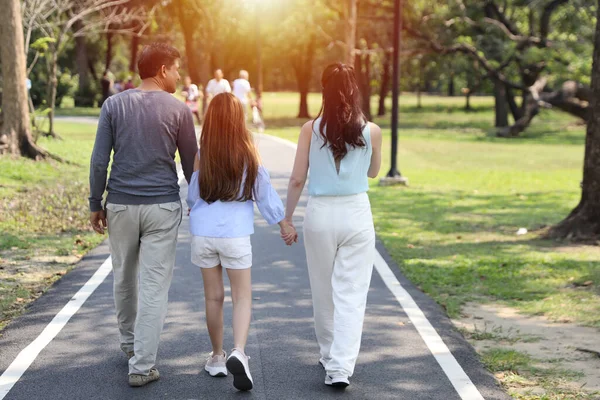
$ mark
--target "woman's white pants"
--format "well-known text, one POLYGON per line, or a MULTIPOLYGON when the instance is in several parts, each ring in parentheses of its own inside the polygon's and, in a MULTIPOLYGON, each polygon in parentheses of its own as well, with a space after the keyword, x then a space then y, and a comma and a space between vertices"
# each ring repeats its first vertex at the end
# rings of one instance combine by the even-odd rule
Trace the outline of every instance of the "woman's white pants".
POLYGON ((311 197, 308 202, 304 224, 304 239, 312 296, 316 335, 325 369, 330 376, 352 376, 360 347, 367 297, 372 273, 375 250, 375 235, 369 199, 365 192, 356 195, 331 197, 327 196, 311 197))

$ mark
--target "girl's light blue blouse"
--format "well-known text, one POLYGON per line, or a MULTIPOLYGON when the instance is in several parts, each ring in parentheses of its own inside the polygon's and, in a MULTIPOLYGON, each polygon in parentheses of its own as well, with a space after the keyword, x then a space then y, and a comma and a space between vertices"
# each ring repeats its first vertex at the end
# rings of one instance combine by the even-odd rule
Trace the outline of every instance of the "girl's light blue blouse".
MULTIPOLYGON (((239 201, 225 202, 219 201, 209 204, 200 198, 198 178, 199 172, 195 171, 192 176, 188 189, 187 203, 190 209, 190 230, 192 235, 210 237, 227 238, 244 237, 254 233, 254 212, 253 201, 239 201)), ((268 171, 260 165, 254 188, 254 199, 261 214, 269 225, 278 223, 284 219, 285 213, 281 199, 271 184, 268 171)))

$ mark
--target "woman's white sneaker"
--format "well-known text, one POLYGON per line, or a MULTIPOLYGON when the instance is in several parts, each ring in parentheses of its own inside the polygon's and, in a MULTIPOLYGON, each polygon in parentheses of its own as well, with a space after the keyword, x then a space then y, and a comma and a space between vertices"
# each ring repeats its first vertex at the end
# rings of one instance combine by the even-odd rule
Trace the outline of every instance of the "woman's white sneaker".
POLYGON ((249 369, 248 360, 250 359, 246 355, 237 349, 233 349, 230 356, 227 359, 226 365, 228 370, 234 377, 233 385, 237 390, 246 391, 253 389, 253 381, 249 369))
POLYGON ((209 374, 210 376, 215 377, 223 377, 227 376, 226 359, 226 354, 223 350, 223 353, 219 355, 215 355, 211 352, 208 357, 205 365, 205 369, 209 374))
POLYGON ((341 376, 336 376, 332 377, 327 374, 326 373, 325 379, 325 383, 326 385, 338 388, 345 388, 349 385, 349 381, 347 377, 341 376))

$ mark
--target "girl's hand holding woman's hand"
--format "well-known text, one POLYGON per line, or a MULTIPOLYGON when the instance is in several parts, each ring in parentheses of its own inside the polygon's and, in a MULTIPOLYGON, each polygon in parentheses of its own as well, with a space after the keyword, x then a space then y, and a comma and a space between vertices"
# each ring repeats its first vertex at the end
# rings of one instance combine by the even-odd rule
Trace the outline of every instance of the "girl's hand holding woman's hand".
POLYGON ((290 246, 294 243, 298 241, 298 235, 295 228, 289 219, 284 219, 279 223, 280 227, 280 231, 281 237, 288 246, 290 246))

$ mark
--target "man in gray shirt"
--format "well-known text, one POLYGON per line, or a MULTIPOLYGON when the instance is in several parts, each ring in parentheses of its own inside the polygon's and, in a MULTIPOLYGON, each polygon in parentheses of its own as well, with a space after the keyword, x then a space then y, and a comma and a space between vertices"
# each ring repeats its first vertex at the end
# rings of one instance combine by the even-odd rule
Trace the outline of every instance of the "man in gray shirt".
POLYGON ((193 171, 193 162, 198 149, 192 115, 188 107, 173 96, 179 78, 179 52, 167 44, 153 44, 144 48, 139 58, 138 69, 143 83, 136 89, 128 90, 108 98, 102 107, 90 168, 90 221, 95 231, 101 234, 108 228, 114 277, 114 296, 122 350, 129 356, 129 385, 141 386, 160 378, 155 365, 159 340, 167 310, 168 293, 174 268, 178 228, 183 218, 175 159, 175 152, 179 151, 185 179, 189 182, 193 171), (107 186, 107 171, 111 153, 114 152, 110 175, 107 186), (101 205, 104 190, 108 191, 105 208, 101 205))

